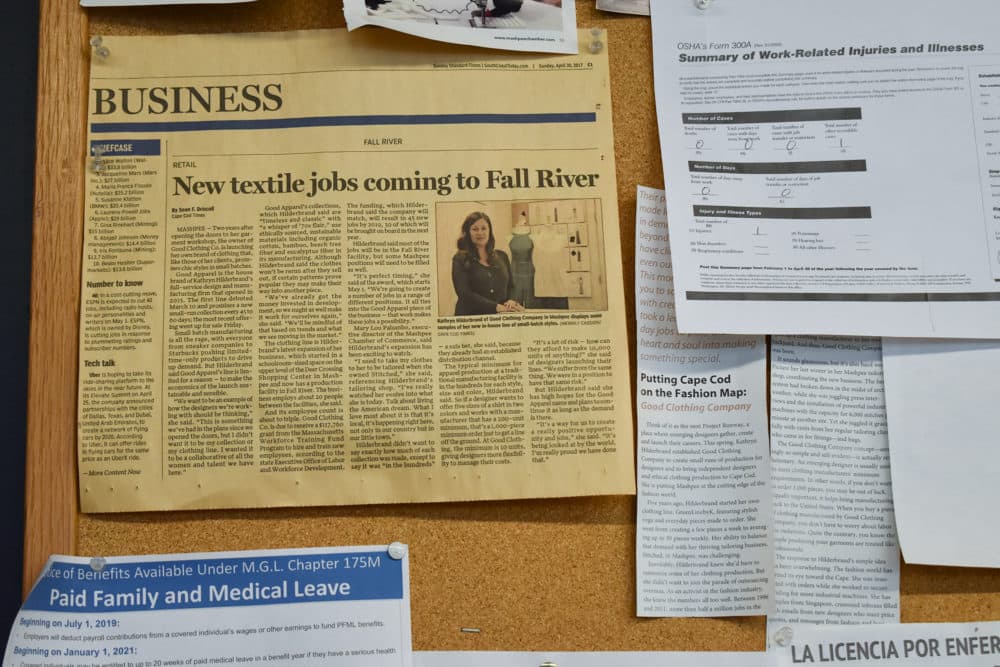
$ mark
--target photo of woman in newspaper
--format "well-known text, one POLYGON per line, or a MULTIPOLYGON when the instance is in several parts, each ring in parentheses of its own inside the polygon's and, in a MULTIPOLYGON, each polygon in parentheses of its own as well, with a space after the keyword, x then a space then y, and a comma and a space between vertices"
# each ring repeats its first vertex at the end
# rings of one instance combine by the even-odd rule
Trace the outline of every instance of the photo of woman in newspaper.
POLYGON ((437 203, 436 208, 436 227, 438 290, 438 317, 508 314, 514 315, 531 312, 602 311, 608 308, 607 278, 604 257, 603 226, 600 199, 573 199, 495 200, 437 203))
POLYGON ((461 228, 461 235, 457 241, 458 249, 452 261, 452 282, 458 299, 455 308, 455 316, 491 314, 510 312, 523 312, 524 306, 509 297, 514 289, 513 275, 510 260, 504 251, 495 249, 496 241, 491 220, 485 212, 475 211, 466 216, 461 228))
POLYGON ((365 0, 368 15, 411 22, 418 22, 474 28, 534 29, 539 30, 560 30, 562 25, 561 0, 365 0))

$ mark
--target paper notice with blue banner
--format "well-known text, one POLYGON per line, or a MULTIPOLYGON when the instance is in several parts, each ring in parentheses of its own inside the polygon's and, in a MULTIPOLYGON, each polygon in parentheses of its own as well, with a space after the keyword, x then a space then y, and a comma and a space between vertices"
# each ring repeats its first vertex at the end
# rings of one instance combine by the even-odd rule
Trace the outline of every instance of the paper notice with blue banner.
POLYGON ((404 545, 118 557, 103 560, 53 555, 15 620, 4 658, 4 667, 32 665, 110 665, 128 667, 245 663, 370 665, 377 667, 411 667, 408 553, 404 545))

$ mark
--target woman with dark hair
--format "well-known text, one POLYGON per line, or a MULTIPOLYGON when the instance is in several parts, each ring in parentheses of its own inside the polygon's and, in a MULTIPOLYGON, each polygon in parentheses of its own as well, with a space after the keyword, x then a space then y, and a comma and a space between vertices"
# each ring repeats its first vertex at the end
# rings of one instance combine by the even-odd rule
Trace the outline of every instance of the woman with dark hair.
POLYGON ((489 314, 524 311, 522 305, 508 297, 514 289, 510 261, 505 252, 495 249, 495 239, 491 220, 485 213, 477 211, 469 214, 462 224, 461 236, 458 240, 458 251, 453 258, 452 269, 452 280, 458 299, 455 311, 456 316, 489 314))

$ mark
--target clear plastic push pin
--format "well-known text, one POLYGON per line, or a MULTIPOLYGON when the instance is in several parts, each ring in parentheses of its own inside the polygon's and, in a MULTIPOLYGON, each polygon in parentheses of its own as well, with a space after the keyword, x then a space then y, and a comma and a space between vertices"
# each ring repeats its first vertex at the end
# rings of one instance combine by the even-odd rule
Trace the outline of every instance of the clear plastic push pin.
POLYGON ((700 10, 704 10, 708 8, 711 4, 711 0, 694 0, 695 6, 700 10))
POLYGON ((110 51, 107 46, 103 45, 103 40, 101 36, 96 35, 91 38, 89 43, 93 49, 93 54, 102 62, 107 59, 110 54, 110 51))
POLYGON ((92 156, 89 163, 90 169, 92 172, 98 174, 102 172, 104 168, 103 155, 103 149, 96 146, 92 150, 92 156))
POLYGON ((601 31, 598 27, 591 29, 591 41, 589 47, 590 52, 594 54, 600 53, 604 45, 600 39, 601 31))
POLYGON ((99 557, 92 557, 89 564, 93 571, 99 572, 105 568, 106 562, 105 558, 99 557))
POLYGON ((406 545, 399 542, 390 543, 387 550, 390 557, 395 560, 401 560, 406 555, 407 549, 406 545))
POLYGON ((775 632, 773 639, 775 644, 782 647, 787 646, 793 639, 793 632, 790 626, 783 626, 775 632))

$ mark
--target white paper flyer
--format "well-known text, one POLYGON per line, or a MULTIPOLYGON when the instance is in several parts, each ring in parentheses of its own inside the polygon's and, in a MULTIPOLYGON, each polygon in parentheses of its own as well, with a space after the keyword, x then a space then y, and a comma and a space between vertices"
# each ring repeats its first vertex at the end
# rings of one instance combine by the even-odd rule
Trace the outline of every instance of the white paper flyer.
POLYGON ((822 663, 848 663, 855 667, 878 664, 914 666, 932 664, 951 667, 991 667, 997 663, 997 656, 1000 652, 1000 622, 976 622, 972 623, 913 623, 845 626, 819 625, 786 626, 781 633, 779 645, 767 652, 773 667, 788 667, 792 665, 822 663))
POLYGON ((684 333, 801 334, 957 338, 1000 338, 1000 152, 994 147, 1000 127, 1000 41, 995 27, 1000 19, 1000 5, 992 0, 968 0, 957 12, 953 3, 924 0, 769 0, 765 2, 717 1, 700 10, 691 0, 651 4, 656 104, 672 231, 679 329, 684 333))
POLYGON ((387 547, 377 546, 118 557, 104 559, 52 556, 13 624, 4 659, 5 667, 32 664, 59 666, 104 665, 205 665, 249 663, 370 665, 374 667, 411 667, 408 549, 396 543, 387 547))
POLYGON ((900 544, 906 563, 974 567, 1000 567, 1000 532, 986 528, 1000 503, 1000 487, 997 483, 1000 455, 997 448, 1000 414, 996 408, 1000 377, 1000 343, 993 341, 942 341, 889 339, 882 341, 894 505, 900 544))
POLYGON ((650 13, 650 0, 597 0, 596 7, 599 10, 611 12, 640 15, 644 15, 648 16, 650 13))

